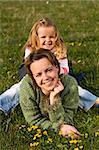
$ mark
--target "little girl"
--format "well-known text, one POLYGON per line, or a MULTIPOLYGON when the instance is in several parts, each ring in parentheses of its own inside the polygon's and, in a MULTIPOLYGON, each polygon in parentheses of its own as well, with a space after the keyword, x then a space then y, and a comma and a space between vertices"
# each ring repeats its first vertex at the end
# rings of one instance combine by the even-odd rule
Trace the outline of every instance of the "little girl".
MULTIPOLYGON (((43 48, 48 49, 52 51, 52 53, 54 53, 58 60, 60 64, 60 73, 68 74, 69 73, 69 69, 67 57, 67 50, 61 38, 60 37, 59 33, 56 26, 54 25, 52 21, 47 18, 43 18, 43 19, 38 20, 34 25, 31 30, 27 41, 25 45, 24 46, 25 51, 24 62, 25 60, 25 59, 31 52, 36 50, 40 48, 43 48)), ((19 101, 19 95, 20 85, 22 81, 21 79, 21 81, 13 86, 5 92, 4 93, 0 95, 0 109, 6 114, 8 114, 12 108, 14 108, 18 105, 19 101)), ((83 109, 87 111, 88 110, 95 104, 99 104, 99 98, 88 91, 84 89, 79 86, 78 85, 80 99, 79 106, 83 109)), ((26 70, 24 70, 25 72, 21 73, 25 75, 26 74, 26 70)))

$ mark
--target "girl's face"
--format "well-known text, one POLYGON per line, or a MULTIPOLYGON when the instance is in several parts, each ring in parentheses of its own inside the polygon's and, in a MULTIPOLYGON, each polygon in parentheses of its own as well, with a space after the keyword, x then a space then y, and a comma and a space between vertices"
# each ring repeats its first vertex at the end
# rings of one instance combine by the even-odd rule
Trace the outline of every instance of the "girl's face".
POLYGON ((31 71, 36 82, 36 83, 41 89, 44 94, 47 95, 54 89, 57 84, 58 80, 58 68, 52 65, 48 59, 46 58, 42 58, 39 60, 37 60, 33 62, 30 66, 31 71))
POLYGON ((39 44, 39 48, 43 48, 47 49, 52 50, 55 48, 55 43, 57 39, 54 27, 53 26, 47 27, 42 26, 38 28, 38 34, 39 44))

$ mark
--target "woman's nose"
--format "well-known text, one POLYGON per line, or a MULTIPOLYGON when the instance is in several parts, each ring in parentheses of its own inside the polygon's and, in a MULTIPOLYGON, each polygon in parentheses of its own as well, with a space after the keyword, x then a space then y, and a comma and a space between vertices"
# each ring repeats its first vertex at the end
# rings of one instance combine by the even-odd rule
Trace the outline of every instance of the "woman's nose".
POLYGON ((43 72, 42 77, 44 80, 48 79, 48 77, 46 73, 44 73, 43 72))

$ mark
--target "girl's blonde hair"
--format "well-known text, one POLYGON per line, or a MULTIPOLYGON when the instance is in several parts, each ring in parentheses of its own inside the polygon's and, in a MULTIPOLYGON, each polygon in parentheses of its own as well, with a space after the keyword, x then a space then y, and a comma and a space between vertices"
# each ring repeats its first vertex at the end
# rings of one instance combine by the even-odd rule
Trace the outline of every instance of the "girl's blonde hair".
POLYGON ((39 43, 38 34, 38 28, 42 26, 47 27, 54 27, 56 36, 57 38, 55 48, 55 53, 54 53, 57 59, 61 59, 65 57, 67 57, 67 50, 64 44, 62 39, 61 38, 59 34, 59 32, 56 26, 55 25, 50 19, 46 18, 41 18, 43 19, 38 20, 33 26, 29 34, 29 36, 27 41, 25 45, 24 46, 25 49, 28 48, 32 51, 34 51, 39 48, 41 47, 38 47, 39 43))

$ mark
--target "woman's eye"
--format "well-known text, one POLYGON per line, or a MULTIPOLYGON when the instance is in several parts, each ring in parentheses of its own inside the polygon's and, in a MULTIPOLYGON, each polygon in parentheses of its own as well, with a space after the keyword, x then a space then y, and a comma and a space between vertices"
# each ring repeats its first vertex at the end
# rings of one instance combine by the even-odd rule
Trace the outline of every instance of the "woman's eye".
POLYGON ((41 75, 41 73, 40 73, 36 75, 34 76, 36 77, 40 77, 41 75))
POLYGON ((50 72, 52 71, 52 68, 50 68, 48 69, 46 70, 50 72))

